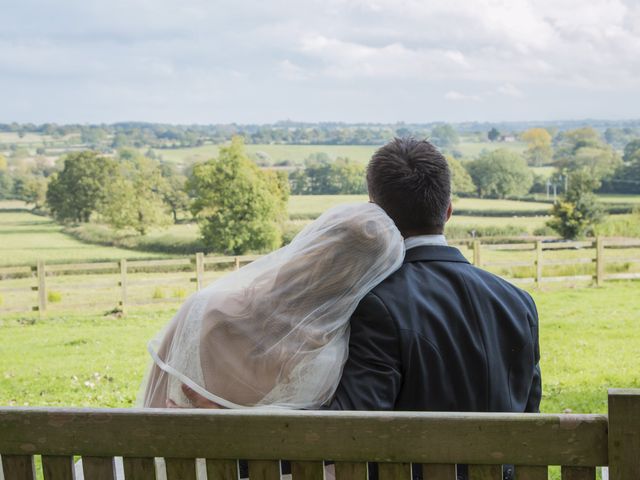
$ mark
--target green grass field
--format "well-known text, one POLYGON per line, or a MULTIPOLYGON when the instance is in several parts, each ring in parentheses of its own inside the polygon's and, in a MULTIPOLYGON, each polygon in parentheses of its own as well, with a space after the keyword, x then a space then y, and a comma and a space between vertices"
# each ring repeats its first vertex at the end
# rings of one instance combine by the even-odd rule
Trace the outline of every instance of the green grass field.
MULTIPOLYGON (((56 263, 90 260, 106 260, 126 258, 160 258, 167 254, 156 253, 164 248, 175 255, 200 249, 198 228, 194 223, 174 225, 166 229, 153 229, 144 238, 129 234, 115 233, 106 227, 91 224, 83 227, 78 237, 94 243, 104 243, 117 237, 117 244, 128 248, 116 248, 84 243, 64 233, 62 227, 49 218, 33 214, 25 210, 22 202, 0 202, 0 231, 3 241, 0 245, 0 266, 30 264, 39 259, 56 263)), ((296 233, 311 219, 315 218, 327 209, 340 204, 369 201, 367 195, 333 195, 329 196, 290 196, 289 213, 294 221, 289 222, 286 229, 296 233), (305 221, 295 221, 296 217, 305 221)), ((546 217, 516 217, 464 216, 455 214, 450 225, 470 230, 491 227, 501 228, 507 225, 513 225, 529 233, 545 224, 546 217)), ((461 198, 454 203, 454 209, 470 211, 499 210, 509 211, 548 209, 548 205, 543 203, 461 198)))
MULTIPOLYGON (((254 157, 258 156, 267 159, 271 164, 288 160, 295 164, 301 164, 311 154, 322 152, 327 153, 331 158, 346 157, 358 162, 367 163, 379 145, 291 145, 269 144, 247 144, 246 149, 249 154, 254 157)), ((218 150, 218 145, 204 145, 199 147, 168 149, 155 149, 156 153, 164 160, 185 165, 206 160, 217 156, 218 150)), ((454 148, 461 152, 465 158, 472 159, 484 151, 490 151, 500 148, 505 148, 521 154, 526 148, 526 144, 522 142, 504 143, 478 142, 462 142, 454 148)))
MULTIPOLYGON (((368 161, 375 150, 379 146, 359 145, 289 145, 267 144, 248 144, 245 146, 248 154, 253 157, 260 157, 265 159, 271 164, 288 160, 295 164, 301 164, 311 154, 322 152, 327 153, 331 158, 342 157, 347 157, 355 161, 364 163, 368 161)), ((171 149, 156 149, 156 154, 166 161, 186 165, 196 162, 203 162, 218 155, 218 145, 204 145, 199 147, 171 149)))
POLYGON ((92 245, 80 242, 61 232, 62 227, 50 218, 36 215, 26 211, 13 210, 13 211, 0 210, 0 237, 2 241, 0 245, 0 265, 22 265, 32 263, 38 259, 56 263, 73 262, 88 260, 104 260, 126 258, 160 258, 167 255, 150 253, 92 245))
MULTIPOLYGON (((110 407, 129 407, 133 405, 148 361, 145 344, 170 318, 177 308, 157 307, 138 308, 122 319, 98 314, 53 314, 43 321, 30 316, 3 316, 0 323, 0 405, 50 405, 110 407)), ((606 389, 610 387, 640 387, 640 282, 611 283, 601 288, 533 290, 533 295, 538 305, 540 320, 543 383, 544 389, 542 410, 546 412, 606 412, 606 389)))
POLYGON ((485 151, 492 151, 498 149, 505 149, 513 151, 521 154, 527 149, 527 143, 518 141, 514 142, 491 142, 487 141, 483 142, 469 142, 462 141, 453 148, 462 153, 464 158, 473 158, 478 156, 485 151))
POLYGON ((599 200, 604 203, 625 203, 629 204, 640 205, 640 195, 625 195, 621 194, 617 195, 609 194, 599 194, 598 197, 599 200))

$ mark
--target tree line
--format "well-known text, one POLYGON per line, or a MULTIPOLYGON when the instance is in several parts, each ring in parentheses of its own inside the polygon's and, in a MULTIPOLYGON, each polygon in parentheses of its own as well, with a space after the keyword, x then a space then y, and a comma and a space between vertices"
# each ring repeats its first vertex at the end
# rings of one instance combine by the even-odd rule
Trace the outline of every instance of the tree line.
MULTIPOLYGON (((327 154, 319 153, 309 156, 302 167, 289 173, 259 168, 245 153, 242 137, 235 137, 229 145, 221 148, 217 158, 192 166, 182 173, 173 166, 147 157, 134 149, 122 148, 113 156, 90 150, 69 153, 55 166, 39 160, 10 170, 6 158, 0 156, 0 198, 20 198, 40 208, 45 208, 62 223, 98 221, 119 229, 131 229, 143 235, 152 227, 169 225, 183 218, 194 219, 199 223, 204 242, 211 250, 232 253, 264 249, 279 245, 282 239, 282 224, 286 216, 286 202, 289 194, 366 194, 365 165, 343 158, 332 160, 327 154)), ((460 159, 450 153, 446 154, 452 173, 452 189, 455 194, 485 198, 521 197, 532 191, 544 191, 545 181, 535 176, 529 166, 549 157, 548 164, 555 166, 555 172, 548 181, 554 183, 563 196, 553 207, 554 220, 550 225, 563 236, 569 238, 585 235, 602 216, 593 193, 621 180, 627 185, 640 181, 640 138, 627 142, 622 156, 593 129, 582 128, 556 134, 553 138, 545 129, 532 129, 524 133, 529 145, 523 155, 506 148, 483 152, 473 160, 460 159)), ((441 129, 440 138, 448 136, 448 129, 441 129)))

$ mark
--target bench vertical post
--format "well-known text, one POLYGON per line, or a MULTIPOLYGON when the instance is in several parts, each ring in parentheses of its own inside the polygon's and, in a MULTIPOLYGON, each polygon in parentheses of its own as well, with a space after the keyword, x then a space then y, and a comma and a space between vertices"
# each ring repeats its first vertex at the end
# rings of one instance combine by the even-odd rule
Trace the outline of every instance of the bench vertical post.
POLYGON ((608 399, 608 411, 609 419, 608 440, 609 462, 609 480, 623 480, 635 478, 640 478, 640 389, 610 389, 608 399))
POLYGON ((36 478, 35 467, 33 457, 29 455, 2 455, 2 462, 0 466, 4 472, 4 476, 5 480, 35 480, 36 478))

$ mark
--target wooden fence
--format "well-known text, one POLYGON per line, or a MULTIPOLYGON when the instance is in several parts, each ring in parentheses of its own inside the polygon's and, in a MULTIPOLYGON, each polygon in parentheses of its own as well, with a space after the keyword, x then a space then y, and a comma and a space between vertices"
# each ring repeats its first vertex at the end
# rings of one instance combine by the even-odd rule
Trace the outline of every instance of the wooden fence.
MULTIPOLYGON (((221 275, 221 268, 232 269, 255 260, 259 256, 240 256, 234 257, 210 256, 198 252, 196 256, 156 260, 128 260, 66 264, 45 264, 44 260, 31 265, 0 268, 0 313, 36 311, 42 315, 49 310, 74 309, 93 307, 110 307, 123 314, 129 306, 157 303, 175 303, 181 301, 189 292, 201 289, 208 283, 221 275), (169 288, 174 285, 185 285, 172 296, 155 295, 160 287, 169 288), (67 301, 61 302, 58 293, 60 289, 68 291, 67 301), (149 295, 148 288, 156 288, 154 295, 149 295), (89 300, 78 301, 83 295, 89 300), (141 288, 147 290, 140 295, 141 288)), ((598 238, 592 241, 566 242, 549 242, 541 240, 517 243, 490 244, 479 241, 461 242, 457 245, 474 264, 499 274, 515 283, 532 284, 539 287, 546 283, 557 282, 592 282, 599 286, 610 280, 640 279, 640 240, 598 238), (553 269, 569 268, 578 270, 580 274, 558 274, 553 269), (607 271, 621 265, 623 271, 607 271)))
POLYGON ((74 476, 74 455, 82 455, 82 466, 86 480, 114 480, 117 468, 113 457, 120 456, 124 479, 211 480, 239 480, 238 459, 248 459, 248 480, 282 480, 281 459, 290 460, 292 480, 325 480, 325 460, 335 461, 335 480, 367 480, 367 462, 378 462, 378 479, 383 480, 412 480, 412 466, 421 468, 424 480, 456 480, 456 465, 467 464, 470 480, 503 480, 503 464, 515 469, 515 480, 548 480, 548 466, 561 466, 561 480, 595 480, 597 466, 608 466, 610 480, 637 480, 640 476, 640 390, 609 390, 608 415, 494 413, 293 411, 281 409, 212 410, 194 409, 100 409, 22 408, 0 408, 0 452, 5 480, 33 480, 37 477, 34 456, 41 455, 44 480, 72 480, 74 476))

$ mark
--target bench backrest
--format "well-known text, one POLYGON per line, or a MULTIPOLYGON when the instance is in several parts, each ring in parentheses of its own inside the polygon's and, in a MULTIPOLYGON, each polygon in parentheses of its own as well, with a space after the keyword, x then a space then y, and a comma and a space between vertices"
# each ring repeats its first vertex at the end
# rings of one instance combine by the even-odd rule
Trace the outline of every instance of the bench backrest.
POLYGON ((73 455, 82 456, 85 479, 114 479, 114 456, 124 456, 124 472, 127 479, 156 479, 155 457, 165 458, 167 480, 196 479, 196 459, 206 459, 207 479, 238 479, 237 459, 248 459, 250 480, 276 480, 280 478, 280 459, 290 460, 293 480, 319 480, 324 478, 323 460, 335 461, 336 480, 367 479, 366 462, 379 462, 379 479, 411 479, 411 463, 422 464, 424 480, 455 480, 455 464, 468 464, 470 480, 500 480, 502 463, 515 465, 517 480, 546 480, 548 465, 561 465, 563 480, 595 479, 595 466, 609 465, 611 480, 640 479, 640 390, 611 390, 609 394, 609 415, 392 412, 333 412, 266 410, 177 410, 0 408, 0 452, 5 480, 34 479, 34 455, 40 455, 45 480, 73 479, 73 455))

